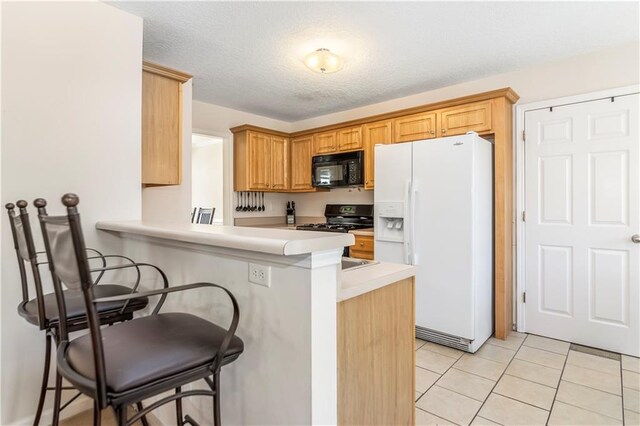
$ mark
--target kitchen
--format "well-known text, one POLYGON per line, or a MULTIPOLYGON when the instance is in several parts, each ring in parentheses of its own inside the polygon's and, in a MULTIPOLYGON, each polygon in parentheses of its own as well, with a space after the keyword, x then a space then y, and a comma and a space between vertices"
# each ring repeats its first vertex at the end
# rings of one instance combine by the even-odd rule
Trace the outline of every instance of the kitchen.
MULTIPOLYGON (((637 182, 637 101, 638 69, 637 5, 558 6, 559 13, 529 4, 425 4, 371 5, 321 4, 306 13, 302 4, 188 4, 176 15, 176 4, 118 3, 3 5, 3 69, 2 200, 47 198, 51 212, 62 209, 57 200, 64 192, 76 191, 88 243, 163 267, 175 282, 218 281, 238 296, 241 312, 238 336, 244 340, 245 352, 221 373, 223 424, 373 424, 363 413, 383 413, 387 424, 577 424, 634 423, 637 418, 637 339, 630 335, 638 327, 636 246, 629 238, 638 231, 638 198, 634 187, 621 188, 619 182, 637 182), (418 32, 411 16, 425 16, 428 12, 464 18, 470 31, 484 34, 471 16, 495 17, 501 11, 514 18, 510 34, 533 18, 541 27, 517 35, 531 47, 527 58, 489 31, 485 36, 503 53, 482 55, 456 38, 484 69, 446 78, 434 86, 396 87, 382 97, 365 96, 374 86, 364 77, 377 67, 364 43, 353 31, 351 51, 336 43, 325 46, 342 55, 344 68, 334 73, 313 72, 301 60, 332 39, 294 29, 318 21, 333 29, 331 18, 339 10, 380 44, 370 27, 384 16, 418 32), (584 295, 566 284, 569 253, 587 251, 563 234, 549 235, 544 226, 568 227, 588 222, 615 231, 619 246, 601 240, 585 259, 573 257, 577 275, 587 263, 601 265, 590 291, 600 294, 604 280, 611 280, 610 297, 593 299, 590 324, 576 323, 585 308, 584 295), (191 205, 192 133, 220 138, 223 149, 223 205, 191 205), (583 135, 566 123, 584 123, 589 115, 594 144, 618 134, 612 154, 600 148, 589 160, 603 178, 591 187, 599 202, 589 210, 583 192, 560 179, 576 172, 575 184, 586 181, 582 157, 562 141, 583 135), (404 334, 392 355, 412 360, 396 371, 385 364, 386 377, 367 377, 368 363, 347 354, 366 354, 367 339, 394 323, 404 334), (439 154, 418 154, 435 142, 450 141, 452 149, 490 145, 494 162, 479 176, 465 176, 439 154), (485 264, 482 283, 450 294, 451 284, 436 293, 461 301, 441 303, 419 290, 427 274, 467 274, 475 260, 485 264), (541 30, 571 15, 581 22, 612 28, 599 34, 583 32, 561 47, 541 30), (338 189, 317 186, 333 168, 319 161, 345 155, 363 171, 338 189), (161 87, 171 105, 169 133, 157 122, 149 127, 149 87, 161 87), (294 231, 287 221, 287 202, 295 203, 295 224, 346 223, 362 228, 350 234, 294 231), (288 22, 271 28, 296 51, 281 54, 253 32, 265 25, 239 25, 239 21, 260 22, 288 22), (223 44, 211 49, 213 21, 224 24, 227 46, 257 41, 250 55, 231 54, 223 44), (190 224, 193 207, 216 207, 225 225, 190 224), (350 256, 375 263, 342 269, 344 247, 351 247, 350 256), (462 257, 475 230, 485 231, 483 246, 462 257), (392 303, 368 318, 359 302, 392 303), (402 378, 393 394, 402 410, 388 405, 388 381, 402 378), (474 183, 492 176, 480 207, 474 183), (586 113, 563 106, 606 99, 586 113), (281 75, 282 66, 266 59, 272 56, 286 63, 296 78, 281 75), (348 319, 366 318, 366 326, 339 328, 348 319), (288 83, 316 89, 289 96, 288 83), (470 338, 458 325, 486 327, 470 338), (541 198, 525 198, 536 193, 530 182, 544 182, 541 198), (223 67, 197 51, 221 54, 223 67), (434 210, 423 194, 450 207, 434 210), (520 60, 515 67, 500 62, 501 54, 520 60), (446 247, 429 242, 441 229, 446 247), (145 73, 167 79, 150 85, 145 73), (615 274, 623 263, 629 272, 628 279, 615 274), (339 352, 348 344, 363 345, 354 352, 339 352), (433 318, 420 316, 424 305, 427 313, 444 309, 433 318), (529 255, 539 245, 542 261, 529 255), (586 354, 584 345, 606 351, 586 354), (112 119, 96 128, 107 111, 112 119), (401 319, 383 312, 407 312, 401 319), (596 395, 602 404, 586 405, 596 395), (589 211, 589 219, 571 217, 589 211), (627 169, 614 167, 626 158, 627 169), (576 156, 573 170, 566 157, 576 156), (246 204, 260 208, 235 210, 246 204)), ((13 246, 3 237, 2 424, 32 423, 44 350, 39 332, 20 321, 15 311, 20 291, 7 283, 17 280, 13 246)), ((186 297, 170 303, 172 310, 190 309, 221 324, 228 312, 217 303, 186 297)), ((185 401, 185 409, 203 424, 211 424, 209 404, 185 401)), ((399 74, 389 85, 427 77, 390 67, 377 76, 399 74)), ((88 399, 80 399, 62 414, 91 413, 88 399)), ((433 51, 439 59, 441 73, 465 67, 433 51)), ((176 413, 169 403, 153 414, 170 425, 176 413)), ((51 416, 52 404, 48 395, 43 416, 51 416)), ((402 36, 389 33, 391 47, 402 36)))

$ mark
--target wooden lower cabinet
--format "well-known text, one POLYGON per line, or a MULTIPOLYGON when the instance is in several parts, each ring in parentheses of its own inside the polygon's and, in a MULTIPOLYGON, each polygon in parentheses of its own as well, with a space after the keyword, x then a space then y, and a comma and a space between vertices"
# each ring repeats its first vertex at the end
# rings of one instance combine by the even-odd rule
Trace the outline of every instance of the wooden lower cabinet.
POLYGON ((373 236, 361 235, 355 235, 355 244, 349 247, 349 256, 351 257, 370 260, 374 260, 374 241, 373 236))
POLYGON ((338 303, 337 310, 338 425, 414 425, 415 388, 414 287, 413 277, 393 283, 370 292, 338 303))
POLYGON ((373 189, 375 185, 374 183, 375 169, 375 150, 374 148, 376 144, 390 144, 393 140, 393 120, 385 120, 377 122, 364 124, 363 126, 364 158, 365 165, 364 172, 364 189, 373 189))

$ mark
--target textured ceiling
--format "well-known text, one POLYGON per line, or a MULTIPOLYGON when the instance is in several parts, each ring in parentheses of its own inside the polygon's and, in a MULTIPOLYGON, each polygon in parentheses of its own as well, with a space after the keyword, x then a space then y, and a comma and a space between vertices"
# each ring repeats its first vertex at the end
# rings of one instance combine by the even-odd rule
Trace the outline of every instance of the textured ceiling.
POLYGON ((638 2, 317 2, 200 2, 116 1, 109 4, 144 18, 144 59, 193 73, 194 99, 288 121, 295 121, 417 93, 557 59, 639 40, 638 2), (344 68, 338 73, 323 75, 307 70, 302 61, 305 55, 320 47, 326 47, 345 58, 344 68))

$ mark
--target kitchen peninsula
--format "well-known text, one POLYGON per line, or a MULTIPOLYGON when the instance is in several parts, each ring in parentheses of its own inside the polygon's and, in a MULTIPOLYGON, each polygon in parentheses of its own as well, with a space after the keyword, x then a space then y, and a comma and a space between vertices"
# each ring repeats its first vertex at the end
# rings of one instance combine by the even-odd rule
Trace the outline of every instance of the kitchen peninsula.
MULTIPOLYGON (((354 236, 346 233, 300 232, 278 229, 123 221, 119 222, 98 222, 96 227, 115 244, 120 244, 122 252, 142 262, 157 264, 166 272, 172 286, 199 281, 211 281, 224 286, 234 293, 240 305, 240 322, 237 333, 245 341, 245 352, 237 361, 226 368, 222 375, 222 416, 224 424, 413 424, 414 407, 413 267, 404 265, 378 264, 341 270, 342 248, 354 244, 354 236), (262 284, 253 283, 250 271, 258 265, 265 274, 262 284)), ((188 311, 222 324, 229 322, 228 308, 222 295, 198 291, 167 299, 166 311, 188 311)), ((184 409, 205 416, 211 409, 206 402, 193 397, 184 409)), ((172 415, 159 410, 160 420, 172 421, 172 415)), ((150 287, 159 285, 150 277, 143 285, 150 287)))

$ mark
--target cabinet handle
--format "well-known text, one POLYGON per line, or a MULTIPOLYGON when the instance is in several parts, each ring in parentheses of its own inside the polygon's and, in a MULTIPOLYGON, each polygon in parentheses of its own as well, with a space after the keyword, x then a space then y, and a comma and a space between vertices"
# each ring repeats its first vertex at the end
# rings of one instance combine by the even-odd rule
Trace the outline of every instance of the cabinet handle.
POLYGON ((364 243, 362 242, 359 243, 360 246, 364 246, 364 243))
POLYGON ((442 129, 441 131, 443 134, 446 133, 446 129, 442 129))
POLYGON ((433 135, 435 134, 435 131, 432 130, 430 133, 433 135))

